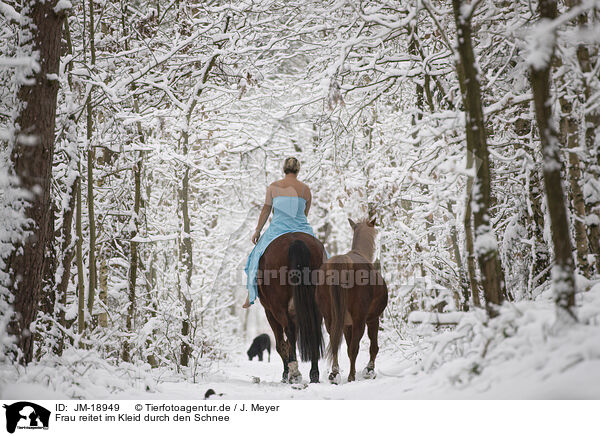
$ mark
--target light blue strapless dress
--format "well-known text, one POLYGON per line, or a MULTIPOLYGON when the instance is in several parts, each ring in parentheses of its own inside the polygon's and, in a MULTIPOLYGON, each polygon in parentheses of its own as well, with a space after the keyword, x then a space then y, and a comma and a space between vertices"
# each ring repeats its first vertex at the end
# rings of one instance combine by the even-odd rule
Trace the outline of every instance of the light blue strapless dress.
POLYGON ((257 284, 257 273, 260 258, 270 243, 278 237, 284 234, 294 232, 301 232, 309 234, 315 237, 313 230, 309 223, 305 214, 306 200, 300 197, 290 196, 278 196, 273 198, 273 217, 269 226, 253 249, 249 256, 245 267, 245 271, 247 275, 247 286, 249 293, 249 301, 252 305, 258 295, 257 284))

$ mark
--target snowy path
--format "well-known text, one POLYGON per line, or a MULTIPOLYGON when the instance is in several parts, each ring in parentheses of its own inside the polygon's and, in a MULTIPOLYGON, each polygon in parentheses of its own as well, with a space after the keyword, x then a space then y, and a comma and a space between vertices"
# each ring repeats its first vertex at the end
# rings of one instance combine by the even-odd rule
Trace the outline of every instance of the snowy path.
MULTIPOLYGON (((120 395, 119 398, 178 399, 201 399, 209 387, 222 394, 221 399, 420 399, 533 399, 560 398, 600 398, 600 378, 592 375, 600 375, 600 361, 585 362, 558 375, 550 376, 525 371, 518 377, 508 376, 507 367, 492 368, 468 385, 456 386, 449 385, 447 372, 430 374, 414 371, 413 363, 404 359, 400 355, 394 356, 380 352, 377 364, 377 379, 365 381, 360 374, 368 360, 368 352, 363 341, 357 363, 357 381, 348 384, 346 380, 350 363, 345 352, 340 354, 340 363, 343 377, 342 384, 337 386, 329 384, 327 380, 327 364, 324 359, 319 363, 321 383, 308 385, 306 389, 298 390, 280 382, 282 366, 279 356, 274 352, 271 356, 271 362, 248 361, 244 355, 222 366, 216 374, 196 384, 186 383, 161 383, 154 393, 139 392, 120 395), (260 383, 252 383, 252 377, 260 377, 260 383)), ((300 367, 304 380, 308 379, 310 363, 301 363, 300 367)))
MULTIPOLYGON (((361 351, 357 360, 357 381, 350 383, 346 381, 349 368, 349 362, 344 349, 340 356, 340 362, 343 379, 340 386, 331 385, 327 380, 327 362, 323 359, 319 364, 321 382, 317 384, 312 383, 305 389, 293 389, 291 385, 280 383, 283 367, 279 356, 275 351, 271 355, 271 362, 257 360, 249 361, 242 354, 217 370, 216 374, 196 384, 182 383, 163 383, 159 386, 160 391, 152 394, 143 394, 144 398, 201 398, 209 387, 222 395, 222 399, 373 399, 398 398, 400 378, 388 374, 398 373, 399 365, 389 360, 385 363, 385 356, 382 356, 382 361, 377 371, 377 378, 373 380, 364 380, 360 373, 368 361, 368 353, 366 349, 361 351), (253 376, 260 378, 260 382, 255 384, 252 380, 253 376)), ((300 362, 300 368, 304 381, 308 380, 310 362, 300 362)), ((121 398, 130 398, 127 394, 121 398)))

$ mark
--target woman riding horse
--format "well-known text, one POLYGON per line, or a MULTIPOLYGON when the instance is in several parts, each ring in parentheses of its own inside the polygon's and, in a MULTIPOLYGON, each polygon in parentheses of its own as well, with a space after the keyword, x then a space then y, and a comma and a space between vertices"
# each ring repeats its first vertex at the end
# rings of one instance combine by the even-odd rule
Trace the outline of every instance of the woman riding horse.
POLYGON ((322 318, 315 301, 315 286, 311 281, 311 273, 321 267, 325 254, 323 246, 316 238, 307 218, 311 203, 311 192, 308 186, 296 179, 301 165, 296 158, 290 157, 285 160, 283 168, 286 177, 271 184, 267 190, 265 202, 261 212, 256 230, 252 237, 252 242, 256 244, 249 256, 245 269, 248 277, 247 284, 249 294, 243 307, 248 308, 259 297, 269 323, 272 327, 276 342, 276 348, 282 359, 284 368, 283 381, 294 383, 301 381, 296 355, 296 337, 297 335, 301 359, 312 362, 310 377, 312 382, 318 382, 318 361, 323 351, 323 342, 321 328, 322 318), (274 211, 272 220, 266 232, 260 237, 261 231, 272 210, 274 211))

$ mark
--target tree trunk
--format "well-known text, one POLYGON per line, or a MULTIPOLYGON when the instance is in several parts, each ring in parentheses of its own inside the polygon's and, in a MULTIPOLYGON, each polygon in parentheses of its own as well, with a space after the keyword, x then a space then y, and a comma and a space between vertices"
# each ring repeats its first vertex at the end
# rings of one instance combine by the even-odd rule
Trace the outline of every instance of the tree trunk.
MULTIPOLYGON (((58 321, 61 326, 66 327, 66 317, 65 310, 67 299, 67 292, 71 269, 72 262, 75 254, 74 245, 72 242, 72 231, 73 217, 76 206, 77 190, 76 188, 79 182, 79 177, 76 177, 68 192, 69 198, 68 208, 63 211, 63 219, 61 231, 61 235, 62 243, 60 249, 60 260, 62 269, 62 273, 56 286, 57 299, 59 300, 58 321)), ((58 352, 59 356, 62 352, 63 343, 61 342, 58 352)))
MULTIPOLYGON (((139 254, 139 243, 133 239, 138 235, 140 224, 141 194, 141 179, 143 163, 143 151, 140 151, 135 154, 136 160, 133 167, 134 179, 134 208, 133 219, 134 229, 130 235, 130 261, 128 291, 128 308, 126 322, 127 331, 132 333, 135 325, 136 309, 136 297, 137 275, 139 264, 138 258, 139 254)), ((145 144, 145 139, 140 121, 136 123, 138 137, 141 144, 145 144)), ((129 354, 129 345, 124 346, 124 360, 128 361, 130 357, 129 354)), ((139 107, 136 99, 134 96, 133 107, 135 113, 139 113, 139 107)), ((134 92, 136 87, 133 87, 134 92)))
POLYGON ((457 265, 459 281, 462 291, 462 295, 459 300, 460 302, 459 310, 465 311, 469 310, 469 287, 466 274, 462 260, 458 242, 458 233, 455 225, 456 220, 451 202, 449 200, 448 205, 448 209, 452 217, 450 239, 452 249, 451 253, 453 256, 457 265))
MULTIPOLYGON (((87 309, 90 319, 90 325, 93 321, 93 306, 97 281, 96 270, 96 228, 94 208, 94 183, 93 170, 95 159, 95 150, 92 143, 93 131, 93 115, 91 101, 91 89, 86 102, 86 109, 87 117, 86 130, 88 150, 87 163, 87 195, 89 230, 88 273, 88 298, 87 309)), ((93 0, 89 0, 89 8, 90 20, 89 24, 90 46, 91 61, 92 69, 95 64, 95 41, 93 0)))
MULTIPOLYGON (((587 258, 589 250, 585 223, 586 213, 582 190, 580 184, 581 177, 580 162, 577 153, 579 146, 579 135, 577 122, 573 114, 573 106, 563 93, 559 99, 561 110, 561 118, 560 122, 561 136, 563 144, 567 144, 569 160, 568 170, 571 198, 571 202, 573 213, 577 259, 577 266, 580 271, 586 278, 590 278, 591 274, 591 270, 587 258)), ((560 82, 564 82, 564 77, 560 82)))
POLYGON ((50 201, 50 217, 47 222, 48 228, 47 230, 48 238, 47 248, 45 254, 43 277, 43 287, 40 305, 40 310, 46 315, 51 318, 53 317, 57 300, 55 291, 56 289, 56 285, 54 273, 57 268, 57 254, 53 242, 55 237, 57 237, 55 228, 56 212, 56 207, 52 199, 50 201))
MULTIPOLYGON (((596 144, 596 130, 600 124, 600 110, 597 104, 591 104, 584 116, 584 138, 589 161, 586 166, 590 168, 591 175, 596 181, 600 181, 600 152, 599 148, 596 144)), ((596 274, 600 274, 600 202, 596 199, 592 199, 586 202, 586 214, 590 218, 589 227, 589 247, 591 252, 595 257, 595 264, 596 274)), ((584 93, 585 103, 591 102, 592 98, 592 89, 590 85, 592 66, 591 57, 587 46, 582 43, 577 46, 577 58, 583 75, 582 79, 584 86, 584 93)), ((579 14, 577 18, 577 24, 582 28, 586 26, 588 21, 586 14, 579 14)), ((566 0, 567 6, 575 6, 580 4, 580 0, 566 0)))
POLYGON ((542 206, 543 189, 538 168, 532 169, 529 192, 529 199, 531 207, 531 215, 529 219, 530 230, 532 235, 533 241, 531 262, 530 277, 528 288, 530 292, 534 290, 538 284, 546 282, 549 278, 549 273, 550 257, 547 243, 544 238, 544 227, 545 215, 542 206))
POLYGON ((108 327, 108 315, 106 306, 107 304, 108 282, 108 269, 105 255, 100 259, 99 280, 99 299, 103 304, 102 311, 98 315, 98 325, 104 328, 108 327))
MULTIPOLYGON (((472 217, 471 198, 473 186, 473 177, 468 177, 466 188, 465 209, 463 220, 463 225, 465 233, 465 244, 468 279, 471 291, 472 300, 475 307, 482 307, 479 294, 480 287, 476 272, 476 261, 474 249, 472 223, 472 217)), ((473 155, 471 147, 473 145, 467 142, 467 150, 466 169, 469 170, 473 167, 473 155)))
MULTIPOLYGON (((134 212, 133 210, 134 229, 131 233, 130 246, 130 264, 129 273, 128 296, 128 306, 126 322, 126 327, 128 332, 134 332, 136 309, 136 292, 138 264, 138 253, 139 243, 134 240, 138 233, 140 222, 139 218, 141 201, 141 174, 143 161, 142 156, 143 152, 139 151, 133 168, 135 188, 134 195, 134 212)), ((128 362, 130 358, 129 351, 129 345, 124 348, 123 359, 128 362)))
MULTIPOLYGON (((463 224, 465 233, 465 240, 468 278, 473 304, 476 307, 482 307, 479 294, 479 284, 476 273, 476 268, 474 248, 473 240, 472 221, 471 199, 472 185, 472 178, 469 178, 466 188, 467 192, 465 204, 465 211, 463 224)), ((467 169, 471 168, 469 165, 467 169)))
MULTIPOLYGON (((411 117, 411 124, 416 127, 416 121, 421 120, 423 116, 424 96, 424 89, 422 85, 416 80, 416 90, 417 102, 416 106, 418 110, 416 117, 414 111, 411 117)), ((408 50, 410 55, 416 57, 418 56, 416 38, 416 25, 418 18, 418 14, 414 20, 414 25, 410 25, 406 28, 409 34, 409 41, 408 50)), ((416 135, 416 130, 414 130, 413 137, 417 136, 416 135)), ((424 70, 422 74, 425 74, 424 70)))
POLYGON ((458 69, 465 114, 467 148, 473 151, 475 159, 475 177, 473 181, 473 194, 471 203, 473 208, 475 243, 475 250, 481 272, 487 310, 490 315, 495 315, 494 305, 500 305, 505 297, 504 280, 497 249, 497 242, 490 222, 491 186, 490 165, 487 144, 487 136, 484 120, 480 86, 472 44, 470 18, 463 15, 461 9, 463 4, 462 0, 452 0, 457 32, 457 44, 460 63, 458 69))
MULTIPOLYGON (((56 206, 52 197, 50 200, 50 217, 47 223, 48 227, 47 231, 48 237, 47 248, 45 254, 42 290, 39 309, 44 315, 43 319, 38 320, 38 326, 33 341, 39 345, 32 359, 39 360, 45 351, 44 342, 49 334, 52 339, 56 338, 57 329, 54 324, 56 312, 58 308, 58 298, 55 273, 57 269, 58 261, 58 252, 54 242, 58 235, 55 228, 56 210, 56 206)), ((52 340, 52 349, 55 354, 59 349, 58 342, 52 340)))
MULTIPOLYGON (((61 232, 61 236, 62 244, 60 248, 59 259, 61 266, 62 273, 57 284, 57 298, 59 299, 58 322, 61 326, 66 328, 66 315, 65 311, 67 300, 67 292, 71 271, 71 267, 75 254, 75 245, 72 240, 73 217, 75 212, 77 197, 77 187, 79 183, 79 173, 77 173, 77 177, 73 178, 71 185, 67 187, 66 194, 69 199, 67 208, 63 212, 63 218, 61 232)), ((67 151, 67 167, 71 168, 78 165, 79 159, 77 146, 76 145, 67 151)), ((65 37, 67 41, 68 53, 72 55, 72 45, 68 20, 64 20, 64 27, 65 37)), ((66 128, 70 135, 75 134, 76 126, 75 118, 72 114, 67 121, 68 125, 66 128)), ((58 347, 57 354, 61 356, 64 346, 64 336, 58 347)), ((72 70, 72 62, 69 62, 66 67, 69 74, 72 70)), ((68 80, 70 89, 72 90, 72 84, 69 76, 68 80)))
POLYGON ((76 233, 77 237, 76 248, 76 257, 78 281, 77 282, 78 308, 78 330, 79 334, 82 334, 85 328, 85 297, 84 274, 83 261, 82 244, 83 240, 82 231, 82 206, 81 183, 81 177, 77 177, 76 193, 77 197, 76 220, 76 233))
POLYGON ((22 362, 29 362, 32 358, 32 337, 29 328, 37 313, 42 286, 45 251, 50 238, 48 234, 50 214, 50 186, 54 147, 54 136, 57 95, 59 84, 56 78, 59 72, 59 65, 64 14, 54 12, 57 1, 27 1, 22 11, 33 40, 28 41, 39 54, 39 69, 31 75, 31 81, 21 84, 17 95, 18 101, 22 103, 15 123, 16 131, 11 155, 12 165, 22 187, 31 193, 25 212, 26 218, 32 220, 31 232, 23 242, 16 243, 15 250, 7 259, 5 271, 12 271, 12 281, 10 288, 14 296, 13 304, 16 318, 8 325, 8 333, 16 336, 17 344, 22 352, 22 362))
MULTIPOLYGON (((575 287, 574 270, 571 241, 569 236, 569 228, 561 177, 560 144, 552 124, 551 102, 549 89, 551 62, 548 58, 543 66, 538 63, 530 65, 530 79, 533 92, 535 111, 542 149, 544 183, 550 217, 551 231, 554 248, 555 260, 553 275, 554 296, 560 318, 565 314, 572 319, 576 319, 572 309, 574 305, 575 287)), ((540 0, 539 5, 539 11, 542 19, 554 20, 557 15, 556 0, 540 0)), ((547 38, 556 38, 553 33, 547 38)))
MULTIPOLYGON (((190 219, 188 206, 189 204, 189 170, 186 165, 182 184, 181 205, 183 224, 183 234, 180 247, 182 258, 182 263, 185 269, 185 289, 182 295, 184 302, 184 318, 182 322, 182 328, 181 332, 183 339, 181 346, 181 357, 180 362, 182 366, 188 366, 189 361, 190 349, 188 339, 190 328, 190 324, 189 320, 191 309, 191 302, 189 297, 193 267, 191 232, 190 219)), ((186 132, 184 143, 184 155, 187 156, 188 149, 187 146, 187 134, 186 132)))

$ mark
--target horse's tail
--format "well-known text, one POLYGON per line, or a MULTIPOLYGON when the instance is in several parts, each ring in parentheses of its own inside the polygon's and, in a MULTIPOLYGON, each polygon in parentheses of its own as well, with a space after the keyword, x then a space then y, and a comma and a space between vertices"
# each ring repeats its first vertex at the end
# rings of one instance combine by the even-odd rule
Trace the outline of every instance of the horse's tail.
POLYGON ((334 275, 335 279, 328 285, 331 304, 331 313, 330 338, 327 350, 327 356, 330 361, 340 348, 347 308, 347 295, 348 291, 347 287, 340 285, 341 276, 341 272, 348 268, 346 263, 327 263, 325 266, 325 276, 327 277, 328 270, 334 268, 338 269, 338 274, 334 275))
POLYGON ((298 328, 298 344, 300 355, 302 361, 311 361, 320 359, 323 354, 323 339, 321 326, 322 318, 316 303, 315 296, 315 285, 311 283, 311 273, 310 266, 311 254, 306 244, 300 240, 296 240, 290 245, 288 253, 289 265, 289 270, 298 272, 299 276, 292 277, 288 276, 293 287, 293 299, 296 315, 296 321, 298 328))

